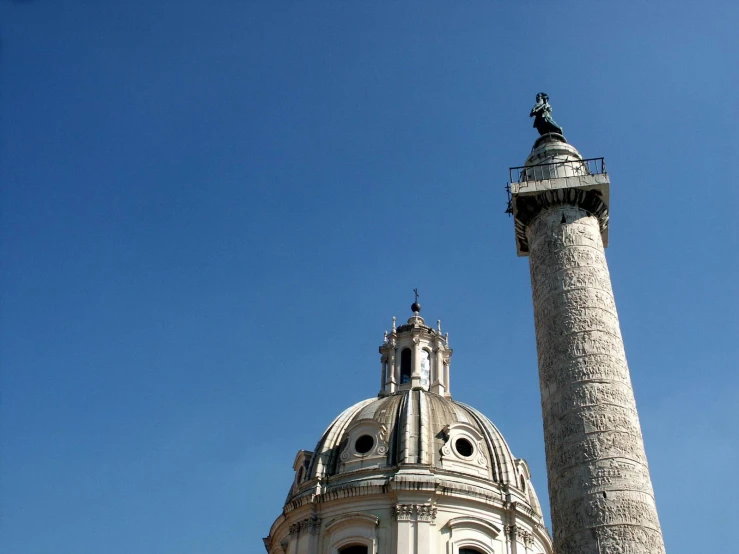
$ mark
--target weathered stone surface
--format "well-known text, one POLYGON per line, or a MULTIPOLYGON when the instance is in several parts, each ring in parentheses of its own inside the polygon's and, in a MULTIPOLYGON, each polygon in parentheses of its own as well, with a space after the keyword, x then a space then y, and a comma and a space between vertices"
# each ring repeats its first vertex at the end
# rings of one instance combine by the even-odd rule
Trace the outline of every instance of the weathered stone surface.
POLYGON ((600 224, 597 218, 576 206, 563 205, 544 208, 526 227, 528 239, 548 472, 555 550, 559 554, 661 554, 664 549, 639 423, 602 241, 600 224))

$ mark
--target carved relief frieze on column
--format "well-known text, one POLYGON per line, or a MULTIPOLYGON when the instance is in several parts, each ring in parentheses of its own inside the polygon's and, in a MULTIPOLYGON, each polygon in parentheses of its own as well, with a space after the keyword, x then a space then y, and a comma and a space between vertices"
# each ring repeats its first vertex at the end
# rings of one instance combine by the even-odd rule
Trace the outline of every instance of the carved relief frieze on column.
POLYGON ((529 223, 526 230, 528 240, 550 498, 555 547, 557 554, 598 554, 621 551, 631 554, 663 554, 664 550, 644 446, 601 235, 601 221, 579 206, 562 205, 543 208, 529 223))

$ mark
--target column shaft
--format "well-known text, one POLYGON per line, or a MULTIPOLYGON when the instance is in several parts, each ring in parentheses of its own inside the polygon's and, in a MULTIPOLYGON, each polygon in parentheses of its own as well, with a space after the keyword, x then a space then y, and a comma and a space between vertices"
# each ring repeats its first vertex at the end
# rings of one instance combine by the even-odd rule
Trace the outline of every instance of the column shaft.
POLYGON ((598 220, 575 205, 547 207, 533 219, 525 231, 528 238, 548 476, 555 550, 559 554, 604 554, 614 552, 634 554, 661 554, 664 547, 607 265, 598 220))

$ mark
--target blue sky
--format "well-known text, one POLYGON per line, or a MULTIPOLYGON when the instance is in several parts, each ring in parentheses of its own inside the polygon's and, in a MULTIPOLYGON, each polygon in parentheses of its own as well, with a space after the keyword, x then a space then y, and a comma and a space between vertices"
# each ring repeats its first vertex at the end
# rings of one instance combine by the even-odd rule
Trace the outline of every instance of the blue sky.
POLYGON ((504 213, 507 168, 522 164, 536 136, 527 114, 538 91, 546 91, 567 137, 587 157, 605 156, 612 182, 609 263, 668 552, 726 551, 735 522, 739 459, 739 326, 736 120, 739 6, 731 2, 441 2, 93 1, 0 0, 0 249, 1 508, 0 547, 10 554, 227 553, 258 552, 291 482, 293 458, 298 449, 311 449, 332 418, 352 403, 378 393, 379 345, 393 315, 406 319, 417 286, 427 321, 440 319, 455 351, 451 371, 454 398, 479 408, 497 424, 517 456, 529 460, 540 497, 546 506, 546 478, 527 259, 516 258, 512 222, 504 213))

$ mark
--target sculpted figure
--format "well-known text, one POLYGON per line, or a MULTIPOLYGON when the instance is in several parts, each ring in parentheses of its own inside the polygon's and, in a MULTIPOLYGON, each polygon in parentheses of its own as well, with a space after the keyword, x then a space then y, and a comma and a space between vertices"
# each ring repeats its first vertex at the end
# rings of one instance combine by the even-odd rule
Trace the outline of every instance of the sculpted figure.
POLYGON ((536 103, 530 113, 530 117, 535 117, 533 126, 537 129, 540 135, 551 133, 563 134, 563 130, 552 118, 552 108, 548 101, 548 95, 542 92, 536 95, 536 103))

